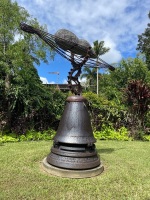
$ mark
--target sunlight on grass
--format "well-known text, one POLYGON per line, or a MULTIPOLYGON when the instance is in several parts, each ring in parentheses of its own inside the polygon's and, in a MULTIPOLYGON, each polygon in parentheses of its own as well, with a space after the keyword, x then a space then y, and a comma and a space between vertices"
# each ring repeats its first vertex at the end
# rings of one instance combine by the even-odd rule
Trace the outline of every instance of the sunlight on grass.
POLYGON ((150 200, 150 163, 149 159, 150 149, 150 142, 138 142, 132 141, 128 142, 106 141, 98 141, 96 144, 99 155, 100 154, 105 170, 102 174, 96 177, 84 179, 74 179, 62 178, 49 175, 41 170, 40 163, 45 156, 49 153, 52 142, 46 141, 39 142, 31 142, 9 143, 0 146, 0 194, 0 199, 5 200, 53 200, 95 200, 150 200))

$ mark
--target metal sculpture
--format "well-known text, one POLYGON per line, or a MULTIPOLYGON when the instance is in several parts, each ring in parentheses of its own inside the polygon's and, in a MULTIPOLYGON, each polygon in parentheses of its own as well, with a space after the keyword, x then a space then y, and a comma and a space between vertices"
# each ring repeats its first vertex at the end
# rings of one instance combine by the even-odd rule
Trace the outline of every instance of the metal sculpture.
POLYGON ((22 30, 29 33, 38 35, 41 39, 47 43, 51 48, 59 54, 66 59, 71 62, 72 66, 72 67, 68 74, 68 85, 70 89, 70 91, 76 95, 80 95, 82 92, 82 88, 79 80, 78 79, 81 73, 81 68, 84 66, 92 67, 96 66, 100 66, 102 68, 107 68, 113 71, 115 68, 107 63, 103 60, 99 58, 99 61, 96 60, 96 56, 95 53, 90 45, 86 40, 80 39, 73 33, 72 32, 65 29, 61 29, 57 31, 54 35, 48 33, 41 30, 28 25, 24 23, 21 23, 20 26, 22 30))
POLYGON ((51 48, 59 54, 66 59, 72 63, 72 67, 68 75, 68 85, 71 92, 75 94, 75 96, 68 97, 66 106, 56 134, 54 138, 53 146, 48 156, 43 160, 43 164, 45 167, 45 169, 50 169, 50 173, 57 175, 68 177, 72 177, 78 178, 89 177, 97 175, 101 173, 104 169, 101 164, 99 155, 98 155, 94 144, 96 141, 93 134, 90 119, 86 105, 86 99, 81 96, 82 90, 81 84, 78 79, 81 73, 82 66, 91 66, 89 67, 99 66, 110 69, 110 70, 114 70, 114 67, 108 64, 101 59, 97 62, 95 53, 90 45, 86 40, 82 40, 78 38, 75 34, 67 30, 63 29, 59 30, 53 35, 23 23, 20 24, 22 30, 29 33, 38 35, 41 39, 45 41, 51 48), (67 170, 67 172, 63 170, 67 170))

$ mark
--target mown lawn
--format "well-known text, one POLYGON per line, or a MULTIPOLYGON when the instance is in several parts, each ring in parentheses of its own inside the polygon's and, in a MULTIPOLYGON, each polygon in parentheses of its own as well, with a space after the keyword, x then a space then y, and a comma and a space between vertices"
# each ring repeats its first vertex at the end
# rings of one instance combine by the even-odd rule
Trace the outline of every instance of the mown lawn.
POLYGON ((105 170, 102 174, 96 177, 83 179, 74 179, 62 178, 49 175, 41 170, 40 164, 43 158, 49 153, 52 142, 44 141, 39 142, 30 142, 10 143, 4 144, 0 146, 0 200, 150 200, 150 143, 146 142, 128 141, 130 142, 112 141, 99 141, 96 143, 97 149, 101 157, 105 170))

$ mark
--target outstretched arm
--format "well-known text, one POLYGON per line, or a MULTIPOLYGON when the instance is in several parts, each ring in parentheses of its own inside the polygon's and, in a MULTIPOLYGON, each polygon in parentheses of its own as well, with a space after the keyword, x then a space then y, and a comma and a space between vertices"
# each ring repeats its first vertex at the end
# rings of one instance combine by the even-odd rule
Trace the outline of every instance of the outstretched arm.
POLYGON ((38 34, 36 29, 33 27, 24 23, 25 22, 21 22, 20 24, 20 28, 24 31, 28 33, 34 34, 38 34))

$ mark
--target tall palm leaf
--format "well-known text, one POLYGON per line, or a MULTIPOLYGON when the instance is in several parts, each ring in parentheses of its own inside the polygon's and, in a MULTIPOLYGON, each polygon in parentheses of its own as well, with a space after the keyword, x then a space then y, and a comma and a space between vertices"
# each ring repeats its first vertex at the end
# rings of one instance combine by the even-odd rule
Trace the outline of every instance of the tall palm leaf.
POLYGON ((92 69, 88 67, 86 67, 83 69, 83 73, 81 75, 81 80, 82 78, 86 78, 86 79, 89 83, 90 87, 93 83, 95 79, 96 81, 96 68, 92 68, 92 69))
POLYGON ((110 50, 110 48, 104 47, 104 41, 97 42, 99 41, 97 40, 93 42, 94 46, 93 49, 96 55, 98 61, 99 56, 100 56, 106 53, 110 50))
MULTIPOLYGON (((110 50, 110 48, 104 47, 104 41, 97 42, 99 41, 97 40, 93 42, 94 45, 93 49, 96 55, 97 62, 98 64, 99 56, 100 56, 104 54, 110 50)), ((99 68, 97 67, 99 65, 95 66, 96 67, 98 68, 96 68, 97 70, 97 95, 98 93, 98 89, 99 91, 98 86, 98 76, 99 78, 98 72, 99 68)))

